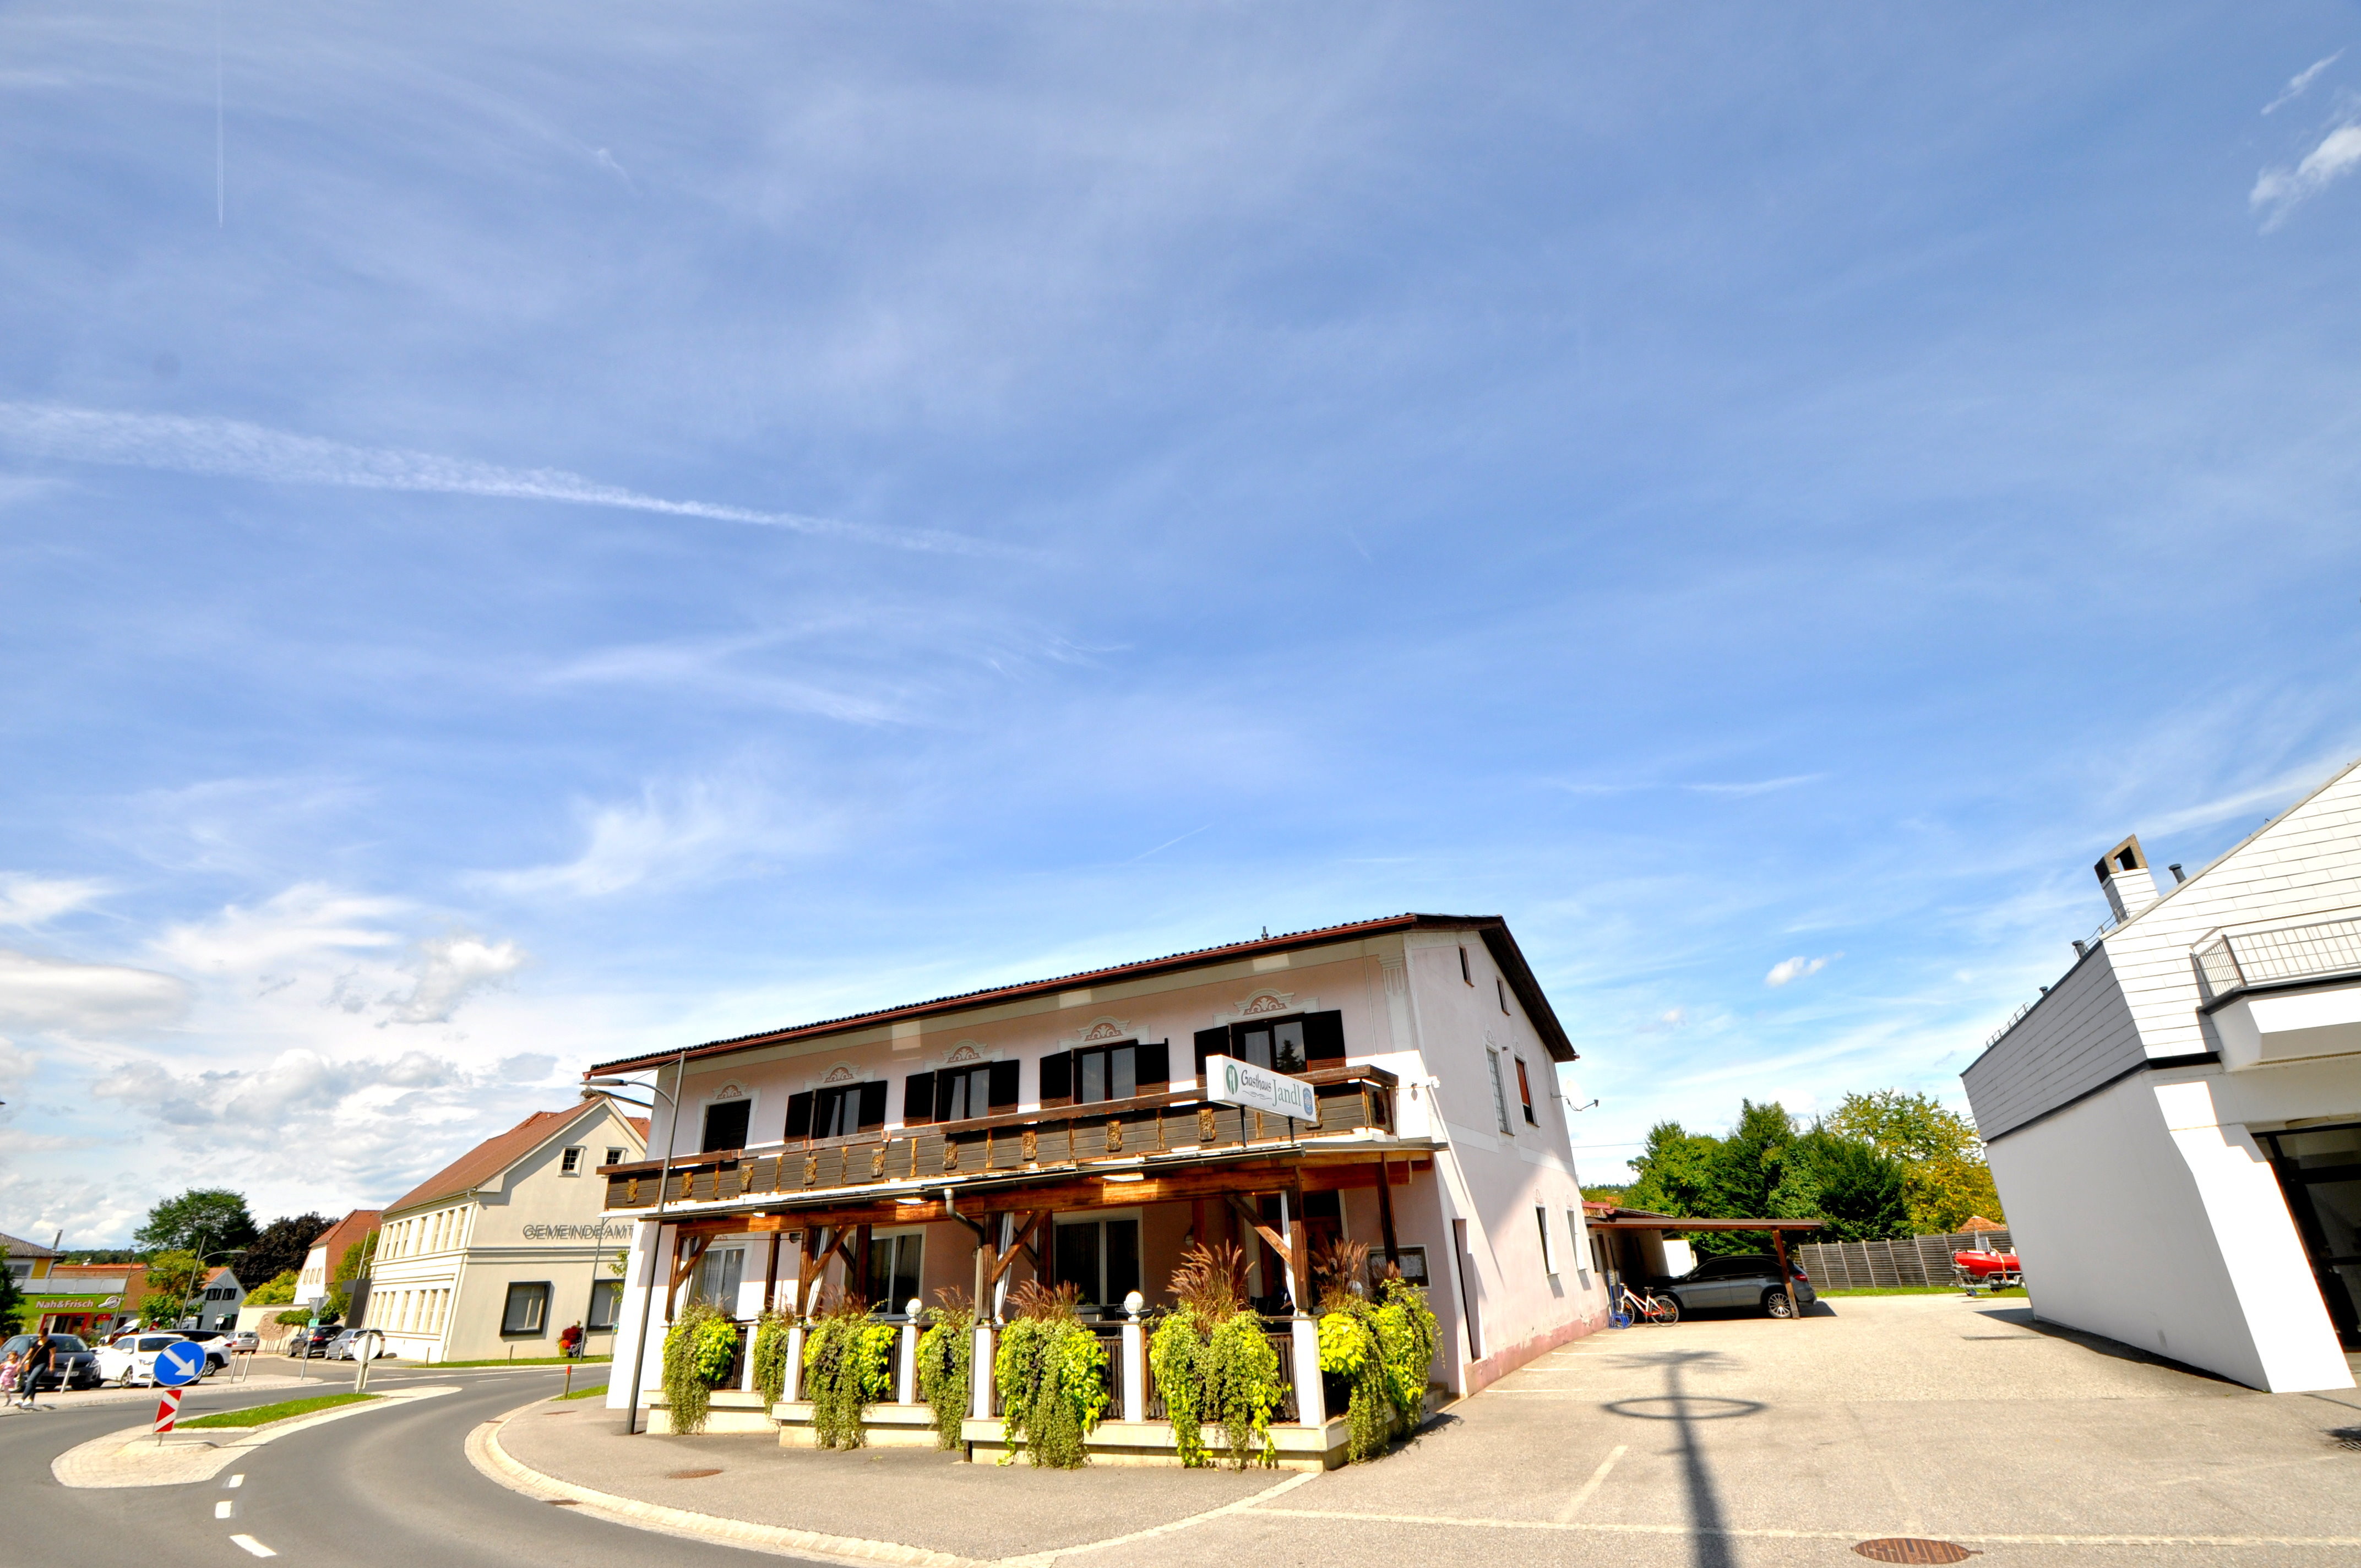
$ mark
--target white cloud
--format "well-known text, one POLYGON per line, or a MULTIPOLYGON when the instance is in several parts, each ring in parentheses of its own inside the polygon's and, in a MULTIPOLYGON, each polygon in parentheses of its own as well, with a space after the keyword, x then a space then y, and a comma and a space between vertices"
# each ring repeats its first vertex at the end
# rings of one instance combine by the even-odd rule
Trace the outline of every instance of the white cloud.
POLYGON ((422 942, 412 960, 403 967, 414 977, 407 992, 388 994, 382 1001, 392 1009, 390 1021, 413 1025, 448 1023, 453 1014, 471 994, 506 983, 526 961, 526 952, 513 941, 492 943, 463 931, 422 942))
POLYGON ((0 949, 0 1024, 87 1037, 159 1027, 177 1022, 186 1012, 190 997, 184 981, 170 975, 129 967, 49 959, 10 949, 0 949))
POLYGON ((2268 211, 2264 226, 2267 230, 2277 227, 2294 208, 2361 164, 2361 124, 2346 123, 2331 131, 2294 169, 2272 168, 2262 170, 2250 194, 2250 207, 2268 211))
POLYGON ((1842 954, 1836 954, 1818 958, 1793 957, 1775 964, 1765 975, 1763 983, 1775 989, 1817 973, 1842 954))
POLYGON ((1688 784, 1678 787, 1692 793, 1723 795, 1748 796, 1770 793, 1824 779, 1824 773, 1801 775, 1791 775, 1759 781, 1732 783, 1688 784))
POLYGON ((10 1090, 30 1079, 40 1059, 36 1054, 4 1036, 0 1036, 0 1089, 10 1090))
POLYGON ((2315 62, 2292 77, 2281 93, 2264 107, 2261 113, 2267 116, 2285 104, 2301 96, 2316 78, 2341 59, 2345 50, 2341 49, 2334 53, 2315 62))
POLYGON ((670 501, 554 469, 516 469, 412 451, 359 446, 225 419, 120 412, 29 403, 0 403, 0 443, 28 453, 89 463, 135 466, 273 482, 504 498, 620 509, 773 528, 911 550, 975 556, 1027 554, 985 541, 935 531, 896 528, 698 501, 670 501))
POLYGON ((320 883, 305 883, 288 888, 258 907, 227 906, 207 921, 170 927, 153 945, 158 954, 193 970, 218 972, 243 971, 303 959, 398 947, 401 937, 379 923, 407 907, 399 901, 344 894, 320 883))
POLYGON ((481 873, 477 880, 505 894, 532 896, 555 893, 587 897, 609 895, 636 886, 696 880, 728 865, 809 847, 826 836, 826 826, 809 816, 792 827, 783 822, 774 803, 755 790, 701 782, 676 787, 648 786, 637 801, 598 807, 587 813, 587 845, 574 861, 504 872, 481 873))
POLYGON ((106 891, 104 883, 89 880, 45 879, 20 873, 0 873, 0 925, 26 927, 36 927, 95 900, 106 891))

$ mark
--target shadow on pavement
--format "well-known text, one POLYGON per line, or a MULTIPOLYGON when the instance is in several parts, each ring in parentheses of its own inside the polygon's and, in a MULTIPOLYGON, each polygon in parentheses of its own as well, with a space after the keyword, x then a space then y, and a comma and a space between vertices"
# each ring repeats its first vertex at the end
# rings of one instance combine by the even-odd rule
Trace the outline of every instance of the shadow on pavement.
POLYGON ((2036 1317, 2030 1305, 1982 1311, 1980 1315, 1987 1321, 2006 1324, 2052 1339, 2059 1340, 2117 1360, 2152 1365, 2234 1388, 2246 1387, 2216 1373, 2144 1350, 2123 1342, 2036 1317))
POLYGON ((1627 1368, 1662 1367, 1665 1381, 1664 1394, 1614 1401, 1603 1407, 1612 1414, 1628 1419, 1673 1422, 1679 1445, 1689 1516, 1693 1530, 1690 1562, 1697 1568, 1735 1568, 1729 1527, 1710 1467, 1697 1438, 1699 1422, 1754 1416, 1768 1408, 1761 1401, 1690 1394, 1684 1387, 1684 1373, 1690 1367, 1705 1367, 1726 1359, 1712 1350, 1678 1350, 1654 1353, 1637 1353, 1617 1358, 1627 1368))

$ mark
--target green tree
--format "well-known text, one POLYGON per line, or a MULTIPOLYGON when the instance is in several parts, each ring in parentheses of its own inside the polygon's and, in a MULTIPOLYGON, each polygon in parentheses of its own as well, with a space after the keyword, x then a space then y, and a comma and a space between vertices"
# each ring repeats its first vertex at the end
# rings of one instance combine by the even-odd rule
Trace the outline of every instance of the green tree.
POLYGON ((1651 1128, 1643 1153, 1630 1161, 1636 1178, 1625 1191, 1623 1201, 1626 1206, 1656 1213, 1706 1216, 1711 1214, 1711 1168, 1719 1140, 1707 1135, 1690 1135, 1678 1123, 1666 1121, 1651 1128))
POLYGON ((236 1271, 241 1282, 252 1289, 287 1271, 301 1269, 313 1243, 335 1223, 329 1217, 314 1212, 273 1219, 248 1244, 244 1256, 236 1261, 236 1271))
POLYGON ((207 1270, 194 1252, 175 1249, 156 1254, 147 1261, 146 1293, 138 1306, 142 1326, 170 1325, 185 1315, 188 1300, 199 1286, 207 1270))
POLYGON ((299 1278, 299 1270, 289 1268, 251 1289, 246 1299, 247 1305, 287 1305, 292 1303, 299 1278))
POLYGON ((1826 1218, 1828 1234, 1847 1241, 1885 1238, 1908 1234, 1909 1220, 1904 1165, 1882 1153, 1865 1140, 1841 1136, 1818 1126, 1796 1137, 1785 1149, 1780 1184, 1770 1199, 1773 1216, 1826 1218))
MULTIPOLYGON (((1785 1153, 1796 1135, 1792 1118, 1777 1102, 1760 1104, 1742 1099, 1741 1113, 1730 1134, 1717 1142, 1708 1168, 1708 1202, 1693 1212, 1703 1217, 1730 1218, 1772 1217, 1772 1194, 1779 1187, 1785 1153)), ((1758 1252, 1769 1249, 1768 1233, 1751 1232, 1699 1233, 1690 1238, 1697 1251, 1709 1255, 1758 1252)))
POLYGON ((26 1299, 16 1286, 13 1276, 5 1266, 8 1253, 5 1242, 0 1242, 0 1327, 13 1332, 18 1330, 19 1317, 26 1306, 26 1299))
POLYGON ((1919 1234, 1953 1232, 1971 1215, 2004 1221, 1997 1191, 1984 1159, 1982 1144, 1971 1123, 1927 1094, 1890 1090, 1848 1095, 1826 1123, 1830 1131, 1868 1141, 1883 1153, 1904 1163, 1911 1229, 1919 1234))
POLYGON ((133 1239, 141 1247, 159 1252, 178 1250, 213 1254, 247 1245, 255 1236, 255 1228, 243 1195, 223 1189, 193 1189, 156 1204, 133 1239))

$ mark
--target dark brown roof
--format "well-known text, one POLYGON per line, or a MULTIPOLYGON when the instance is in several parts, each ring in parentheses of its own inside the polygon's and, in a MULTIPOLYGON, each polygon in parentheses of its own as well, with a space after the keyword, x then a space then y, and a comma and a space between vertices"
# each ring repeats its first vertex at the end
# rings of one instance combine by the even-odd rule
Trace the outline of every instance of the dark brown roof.
POLYGON ((17 1258, 53 1258, 60 1255, 58 1252, 35 1242, 0 1233, 0 1247, 5 1247, 10 1256, 17 1258))
POLYGON ((1562 1062, 1576 1059, 1576 1053, 1501 917, 1406 914, 1295 932, 1076 973, 951 995, 909 1004, 599 1063, 585 1070, 585 1077, 658 1068, 684 1057, 697 1058, 797 1039, 819 1037, 892 1022, 929 1016, 1073 988, 1091 982, 1143 977, 1262 954, 1314 947, 1346 938, 1422 928, 1477 929, 1526 1009, 1552 1058, 1562 1062))
MULTIPOLYGON (((486 1140, 387 1207, 389 1213, 471 1191, 491 1178, 501 1173, 590 1112, 609 1102, 587 1099, 566 1110, 532 1113, 511 1129, 486 1140)), ((638 1133, 644 1147, 648 1124, 645 1118, 626 1118, 638 1133)))

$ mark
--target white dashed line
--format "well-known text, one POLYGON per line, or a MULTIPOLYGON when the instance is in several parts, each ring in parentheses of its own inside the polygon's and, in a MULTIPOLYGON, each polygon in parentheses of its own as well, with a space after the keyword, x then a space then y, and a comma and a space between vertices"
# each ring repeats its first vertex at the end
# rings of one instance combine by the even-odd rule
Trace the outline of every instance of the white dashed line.
POLYGON ((245 1478, 243 1473, 231 1475, 224 1483, 225 1487, 234 1489, 241 1486, 245 1478))
POLYGON ((235 1504, 225 1499, 216 1502, 214 1516, 215 1519, 226 1519, 235 1516, 235 1504))
POLYGON ((1583 1506, 1601 1486, 1617 1463, 1628 1451, 1628 1446, 1618 1444, 1610 1451, 1558 1516, 1559 1522, 1571 1521, 1583 1506))
POLYGON ((264 1558, 278 1556, 275 1551, 260 1542, 249 1535, 235 1534, 229 1538, 232 1542, 253 1556, 264 1558))

